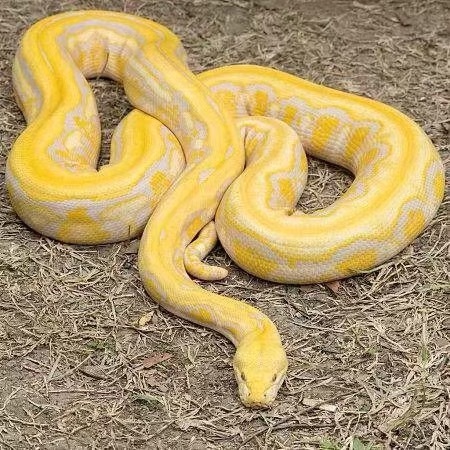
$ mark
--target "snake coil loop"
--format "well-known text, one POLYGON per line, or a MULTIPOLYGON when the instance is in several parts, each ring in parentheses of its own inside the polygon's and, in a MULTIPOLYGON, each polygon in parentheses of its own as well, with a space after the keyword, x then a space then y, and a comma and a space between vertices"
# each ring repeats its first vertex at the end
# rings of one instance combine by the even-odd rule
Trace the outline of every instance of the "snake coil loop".
POLYGON ((234 367, 242 401, 249 406, 268 406, 273 402, 287 371, 287 359, 276 327, 263 313, 247 304, 206 291, 190 279, 187 272, 207 280, 226 276, 226 271, 200 263, 218 238, 232 259, 249 273, 266 279, 286 283, 312 283, 344 278, 376 266, 406 247, 432 219, 444 195, 443 165, 434 146, 418 125, 397 110, 375 101, 323 87, 273 69, 247 65, 228 66, 195 75, 186 66, 184 50, 177 37, 164 27, 152 21, 120 13, 104 11, 79 11, 50 16, 33 25, 25 34, 17 52, 12 75, 17 99, 28 125, 14 145, 7 162, 6 183, 12 205, 22 220, 37 232, 65 242, 92 244, 120 241, 142 234, 139 255, 139 271, 149 295, 166 309, 186 319, 219 331, 237 346, 234 367), (356 179, 338 202, 309 215, 294 210, 306 182, 306 160, 303 149, 309 154, 352 170, 356 179), (113 136, 110 163, 97 171, 100 137, 100 127, 95 100, 86 79, 101 75, 120 81, 135 109, 119 124, 113 136))

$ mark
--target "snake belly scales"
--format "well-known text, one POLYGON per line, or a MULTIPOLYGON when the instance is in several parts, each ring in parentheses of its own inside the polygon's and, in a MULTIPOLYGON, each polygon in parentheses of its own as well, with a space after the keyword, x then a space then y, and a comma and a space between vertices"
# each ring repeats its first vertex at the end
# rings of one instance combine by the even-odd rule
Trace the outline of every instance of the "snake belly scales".
POLYGON ((143 18, 110 11, 78 11, 49 16, 30 27, 21 41, 13 65, 13 81, 16 98, 28 125, 14 144, 7 161, 6 184, 12 206, 23 221, 39 233, 64 242, 83 244, 103 244, 141 236, 138 261, 141 278, 149 295, 164 308, 181 317, 220 332, 237 346, 233 364, 242 402, 247 406, 268 407, 274 400, 287 372, 287 359, 277 328, 267 316, 248 304, 204 290, 187 275, 213 280, 226 276, 225 268, 207 266, 201 260, 216 243, 217 236, 229 256, 244 270, 261 278, 283 283, 316 283, 344 278, 371 269, 401 251, 426 227, 438 209, 444 190, 443 164, 430 140, 416 123, 395 109, 378 102, 318 85, 276 70, 250 65, 226 66, 195 75, 188 68, 183 47, 177 37, 163 26, 143 18), (308 215, 295 209, 306 181, 306 159, 303 150, 314 157, 345 167, 355 175, 350 188, 333 204, 308 215), (112 137, 110 163, 97 169, 101 132, 95 99, 86 78, 104 76, 121 82, 134 109, 118 125, 112 137))

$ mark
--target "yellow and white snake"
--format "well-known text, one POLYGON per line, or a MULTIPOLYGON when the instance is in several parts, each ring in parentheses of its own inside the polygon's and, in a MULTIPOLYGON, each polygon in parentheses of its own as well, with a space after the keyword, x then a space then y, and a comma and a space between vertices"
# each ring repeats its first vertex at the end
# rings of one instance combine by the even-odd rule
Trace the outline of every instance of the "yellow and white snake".
POLYGON ((269 406, 273 401, 287 371, 287 360, 276 326, 260 311, 243 302, 206 291, 190 279, 188 273, 204 279, 219 279, 227 274, 223 268, 209 267, 201 262, 218 237, 225 250, 240 267, 259 277, 283 283, 312 283, 343 278, 373 268, 402 250, 427 226, 442 200, 444 187, 443 165, 434 146, 419 126, 403 114, 384 104, 317 85, 279 71, 250 65, 227 66, 195 75, 186 67, 185 52, 177 37, 164 27, 144 18, 109 11, 80 11, 55 15, 37 22, 24 34, 13 65, 13 81, 17 99, 28 125, 14 145, 7 162, 6 183, 12 205, 22 220, 37 232, 68 243, 96 244, 120 241, 142 235, 139 252, 139 271, 149 295, 172 313, 220 332, 237 346, 234 365, 241 400, 248 406, 269 406), (303 148, 311 155, 350 169, 355 178, 351 186, 334 204, 308 215, 295 209, 306 180, 306 161, 303 148), (135 108, 118 126, 112 138, 110 163, 97 170, 100 142, 100 125, 94 97, 86 78, 104 76, 122 82, 129 100, 135 108))

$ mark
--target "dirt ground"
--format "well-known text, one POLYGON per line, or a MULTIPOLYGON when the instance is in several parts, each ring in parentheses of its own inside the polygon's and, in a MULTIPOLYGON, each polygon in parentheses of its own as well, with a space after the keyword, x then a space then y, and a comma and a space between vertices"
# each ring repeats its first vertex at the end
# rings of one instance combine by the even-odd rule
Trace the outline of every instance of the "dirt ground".
MULTIPOLYGON (((449 4, 444 0, 381 1, 279 0, 109 1, 1 0, 0 5, 0 309, 0 448, 18 448, 281 449, 445 449, 449 443, 449 326, 446 216, 444 204, 428 229, 396 258, 369 273, 332 285, 284 286, 255 279, 234 266, 219 248, 208 259, 230 268, 231 275, 223 282, 204 284, 205 288, 250 302, 268 314, 278 325, 290 360, 288 378, 271 410, 247 410, 239 403, 231 363, 234 347, 219 335, 160 310, 144 292, 136 266, 136 241, 96 247, 69 246, 44 238, 25 227, 12 211, 3 188, 5 157, 25 123, 12 95, 11 64, 20 35, 35 21, 52 13, 83 8, 115 9, 148 17, 166 25, 180 36, 188 52, 192 69, 196 72, 231 63, 246 62, 275 67, 336 88, 372 97, 401 109, 423 126, 448 163, 449 107, 449 4), (137 321, 148 312, 144 326, 137 321)), ((313 160, 307 189, 300 207, 311 211, 331 202, 352 182, 348 173, 313 160)), ((105 149, 115 124, 130 108, 119 85, 100 80, 93 82, 102 116, 105 149)))

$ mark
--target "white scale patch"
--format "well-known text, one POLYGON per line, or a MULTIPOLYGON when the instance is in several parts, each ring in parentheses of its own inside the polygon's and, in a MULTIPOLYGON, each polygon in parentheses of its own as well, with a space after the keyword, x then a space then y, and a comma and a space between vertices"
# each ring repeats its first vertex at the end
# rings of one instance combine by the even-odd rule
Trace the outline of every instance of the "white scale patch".
POLYGON ((198 179, 199 184, 201 184, 205 181, 214 173, 214 169, 210 168, 211 169, 205 169, 200 172, 198 179))

